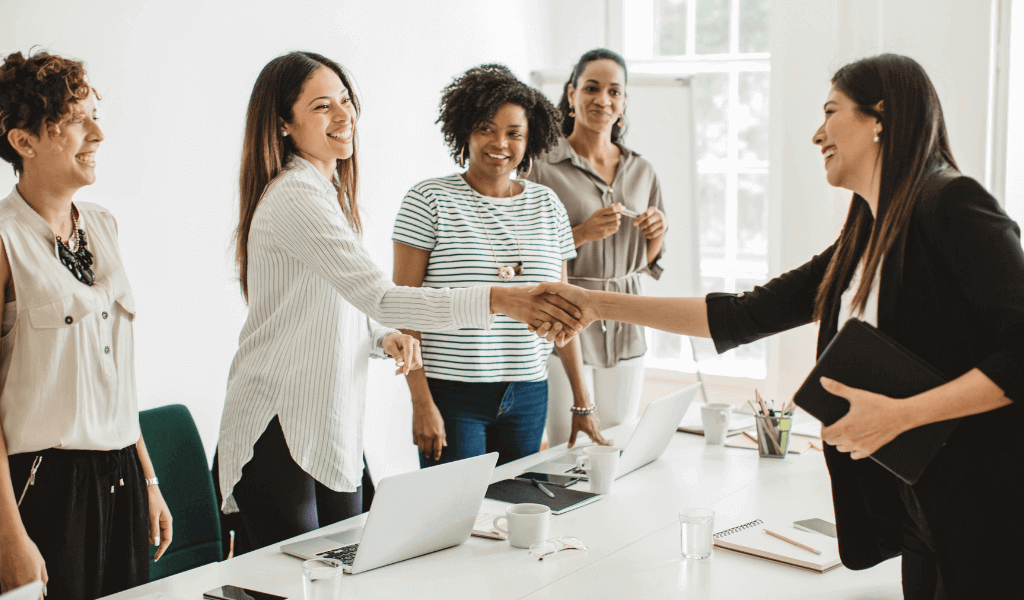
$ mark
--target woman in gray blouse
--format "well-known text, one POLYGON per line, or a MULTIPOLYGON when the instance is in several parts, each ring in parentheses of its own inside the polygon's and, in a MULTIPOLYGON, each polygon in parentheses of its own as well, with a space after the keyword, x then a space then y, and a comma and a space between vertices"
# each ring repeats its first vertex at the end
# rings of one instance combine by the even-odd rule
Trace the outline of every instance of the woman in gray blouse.
MULTIPOLYGON (((538 160, 528 178, 553 189, 566 207, 578 255, 568 263, 569 281, 582 288, 641 295, 640 275, 646 273, 658 279, 662 271, 656 262, 660 259, 666 224, 659 184, 651 163, 622 144, 625 124, 627 69, 622 57, 607 49, 595 49, 583 54, 566 83, 559 106, 564 136, 556 147, 538 160)), ((643 376, 643 359, 646 349, 644 327, 604 320, 580 333, 585 378, 603 426, 611 426, 636 418, 643 376)), ((548 360, 549 377, 548 440, 553 444, 564 442, 579 429, 569 409, 571 387, 559 360, 548 360)))

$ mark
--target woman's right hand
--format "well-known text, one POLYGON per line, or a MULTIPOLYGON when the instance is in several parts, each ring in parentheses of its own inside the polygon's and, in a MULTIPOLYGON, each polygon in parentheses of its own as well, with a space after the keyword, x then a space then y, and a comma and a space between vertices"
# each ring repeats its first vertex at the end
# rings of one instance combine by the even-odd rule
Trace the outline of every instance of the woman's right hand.
POLYGON ((436 461, 440 460, 442 448, 447 446, 444 424, 444 420, 431 398, 413 402, 413 441, 423 455, 436 461))
POLYGON ((588 242, 601 240, 617 232, 620 225, 622 204, 616 203, 596 211, 585 221, 573 229, 574 240, 577 247, 588 242))
POLYGON ((10 544, 6 544, 0 554, 0 592, 4 593, 35 581, 42 580, 44 584, 44 593, 48 577, 45 562, 36 545, 26 534, 20 539, 10 544))

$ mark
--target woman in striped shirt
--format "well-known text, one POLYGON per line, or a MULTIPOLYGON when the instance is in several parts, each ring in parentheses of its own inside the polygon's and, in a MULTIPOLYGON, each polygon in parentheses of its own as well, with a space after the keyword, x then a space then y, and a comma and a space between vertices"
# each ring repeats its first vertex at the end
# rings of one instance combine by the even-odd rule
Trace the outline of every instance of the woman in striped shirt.
POLYGON ((360 108, 347 74, 339 64, 315 53, 295 52, 270 61, 258 77, 249 102, 243 148, 237 254, 241 286, 250 309, 230 371, 215 469, 223 495, 223 512, 240 512, 243 537, 251 548, 259 548, 360 513, 364 465, 362 437, 367 360, 370 354, 394 356, 402 373, 420 367, 419 341, 388 327, 410 327, 428 331, 491 326, 494 311, 531 324, 558 320, 571 328, 576 322, 564 310, 575 312, 571 305, 529 303, 529 286, 458 289, 396 288, 370 259, 361 244, 357 199, 356 122, 360 108))
MULTIPOLYGON (((508 69, 499 65, 483 65, 469 70, 445 89, 441 102, 442 132, 455 160, 470 167, 463 173, 427 180, 414 186, 405 197, 394 227, 396 285, 470 290, 487 285, 535 284, 565 279, 565 261, 576 257, 572 233, 564 208, 550 188, 522 179, 510 179, 512 171, 528 172, 533 157, 548 149, 558 139, 558 111, 538 92, 518 81, 508 69)), ((472 326, 445 333, 406 332, 423 339, 424 370, 407 373, 414 409, 414 441, 422 452, 421 465, 428 466, 498 450, 499 465, 535 452, 540 449, 547 409, 547 358, 552 344, 531 334, 525 325, 500 316, 490 331, 472 326)), ((582 378, 579 342, 574 340, 563 348, 562 359, 572 384, 577 425, 594 440, 605 444, 582 378)))

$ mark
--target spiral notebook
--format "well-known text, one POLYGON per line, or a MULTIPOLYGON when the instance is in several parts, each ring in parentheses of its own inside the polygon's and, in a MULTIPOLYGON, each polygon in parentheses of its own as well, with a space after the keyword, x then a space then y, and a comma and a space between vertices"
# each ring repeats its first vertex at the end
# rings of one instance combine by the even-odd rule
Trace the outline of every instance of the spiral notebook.
POLYGON ((823 573, 841 565, 837 540, 818 533, 799 530, 790 523, 778 522, 768 523, 758 519, 754 521, 714 534, 714 546, 816 572, 823 573), (766 533, 766 529, 782 535, 788 538, 821 551, 819 555, 766 533))

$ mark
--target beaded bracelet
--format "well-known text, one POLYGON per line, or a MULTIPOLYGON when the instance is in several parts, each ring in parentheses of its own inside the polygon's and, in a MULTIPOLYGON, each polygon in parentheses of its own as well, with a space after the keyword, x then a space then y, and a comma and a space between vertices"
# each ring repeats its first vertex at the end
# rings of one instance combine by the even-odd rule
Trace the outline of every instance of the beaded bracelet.
POLYGON ((586 407, 571 406, 570 411, 575 415, 589 415, 595 412, 596 408, 596 405, 592 404, 586 407))

